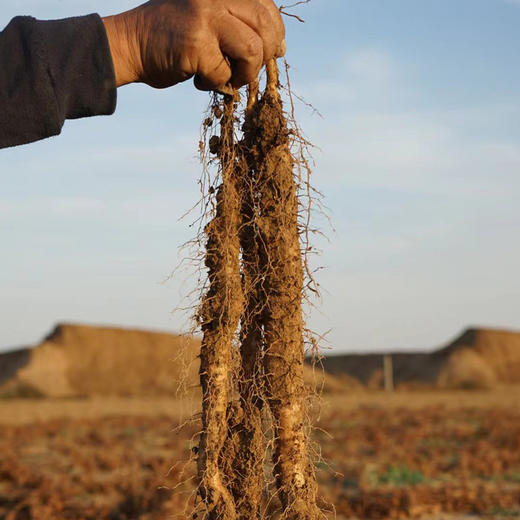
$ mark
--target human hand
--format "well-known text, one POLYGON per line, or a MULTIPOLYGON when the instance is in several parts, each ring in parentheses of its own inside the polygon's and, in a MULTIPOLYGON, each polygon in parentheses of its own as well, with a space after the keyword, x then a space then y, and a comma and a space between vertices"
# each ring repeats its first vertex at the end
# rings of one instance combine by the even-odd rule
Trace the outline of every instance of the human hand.
POLYGON ((151 0, 137 8, 114 16, 103 18, 114 64, 117 86, 135 82, 142 82, 157 88, 165 88, 194 77, 195 86, 201 90, 219 90, 231 86, 237 88, 251 82, 257 77, 262 65, 271 59, 285 54, 285 30, 279 11, 272 0, 151 0))

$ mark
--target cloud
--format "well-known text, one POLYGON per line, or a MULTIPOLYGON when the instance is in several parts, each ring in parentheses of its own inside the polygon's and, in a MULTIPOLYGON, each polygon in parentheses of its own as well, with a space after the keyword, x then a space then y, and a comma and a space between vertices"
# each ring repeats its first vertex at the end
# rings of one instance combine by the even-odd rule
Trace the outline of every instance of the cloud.
POLYGON ((344 73, 344 77, 347 81, 349 78, 368 83, 387 83, 393 79, 396 75, 397 65, 389 54, 386 52, 372 48, 365 48, 346 53, 342 60, 340 60, 340 66, 343 66, 344 73))
POLYGON ((483 128, 495 112, 502 112, 502 107, 490 107, 481 111, 480 116, 476 117, 474 111, 409 113, 365 114, 337 115, 333 126, 329 125, 326 118, 316 129, 316 144, 323 150, 318 155, 319 170, 326 181, 346 186, 363 186, 377 188, 412 190, 438 194, 445 190, 463 189, 467 194, 485 190, 496 195, 504 192, 509 193, 512 187, 520 189, 520 180, 517 173, 520 167, 520 145, 513 140, 494 135, 479 139, 468 135, 473 120, 483 128), (460 126, 460 119, 468 120, 466 128, 460 126))
POLYGON ((510 284, 517 279, 515 264, 520 260, 520 247, 513 239, 520 224, 517 195, 520 190, 520 137, 515 129, 520 113, 519 105, 496 102, 466 105, 454 108, 440 99, 428 99, 422 104, 417 102, 423 79, 414 76, 413 68, 399 63, 385 52, 372 48, 347 52, 336 77, 319 79, 306 85, 304 94, 324 115, 323 119, 306 114, 300 119, 308 137, 317 145, 314 181, 326 193, 337 232, 324 247, 323 265, 330 266, 322 275, 323 286, 329 291, 324 300, 323 317, 315 316, 316 327, 323 329, 334 328, 330 338, 334 346, 344 349, 395 347, 412 348, 434 346, 431 338, 438 338, 439 343, 465 324, 481 322, 513 327, 519 323, 512 313, 520 283, 510 284))
POLYGON ((520 179, 516 173, 520 166, 520 144, 509 133, 520 116, 520 106, 511 104, 495 104, 475 106, 443 107, 440 100, 427 108, 412 102, 403 106, 395 93, 415 99, 416 90, 420 88, 420 78, 414 78, 413 74, 386 52, 371 48, 345 52, 337 75, 333 78, 316 80, 305 85, 302 95, 325 116, 321 119, 310 115, 304 110, 300 110, 303 128, 319 150, 316 155, 320 180, 337 185, 378 188, 434 193, 438 194, 445 190, 464 188, 466 192, 477 192, 484 189, 497 194, 510 191, 512 186, 520 188, 520 179))
POLYGON ((328 74, 313 81, 303 80, 298 83, 301 87, 301 94, 309 101, 324 105, 316 107, 320 109, 333 105, 341 110, 343 104, 369 100, 374 103, 387 98, 397 86, 401 72, 400 67, 388 52, 378 49, 370 47, 340 52, 338 58, 328 74))

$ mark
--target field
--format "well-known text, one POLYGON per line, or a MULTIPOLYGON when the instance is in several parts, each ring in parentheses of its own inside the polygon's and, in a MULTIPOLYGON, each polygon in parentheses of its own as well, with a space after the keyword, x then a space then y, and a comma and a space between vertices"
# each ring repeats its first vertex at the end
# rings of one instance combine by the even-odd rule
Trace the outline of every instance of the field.
MULTIPOLYGON (((334 502, 338 519, 426 518, 431 519, 520 518, 520 389, 505 388, 494 392, 428 393, 360 393, 325 396, 317 415, 315 438, 321 447, 323 460, 316 462, 324 502, 334 502)), ((195 466, 189 459, 196 442, 197 422, 187 421, 197 402, 156 399, 97 399, 78 400, 0 400, 0 520, 101 519, 190 519, 188 502, 194 491, 195 466)))

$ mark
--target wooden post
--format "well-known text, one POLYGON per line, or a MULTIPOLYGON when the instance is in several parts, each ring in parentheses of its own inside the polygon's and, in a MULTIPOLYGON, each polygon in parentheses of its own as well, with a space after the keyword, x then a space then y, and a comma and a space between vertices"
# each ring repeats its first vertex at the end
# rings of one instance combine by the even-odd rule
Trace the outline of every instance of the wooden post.
POLYGON ((384 356, 383 362, 384 366, 384 380, 385 390, 388 392, 394 392, 394 382, 393 365, 392 354, 388 354, 384 356))

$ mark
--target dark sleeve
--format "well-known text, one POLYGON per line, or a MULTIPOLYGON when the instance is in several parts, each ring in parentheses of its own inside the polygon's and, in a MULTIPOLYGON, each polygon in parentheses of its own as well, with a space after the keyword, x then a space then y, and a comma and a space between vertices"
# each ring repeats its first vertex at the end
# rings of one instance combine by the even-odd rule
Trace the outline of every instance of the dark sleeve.
POLYGON ((48 21, 40 21, 30 17, 15 17, 0 34, 0 148, 24 144, 59 134, 65 120, 98 115, 109 115, 114 112, 116 104, 115 76, 106 31, 98 14, 81 17, 48 21))

